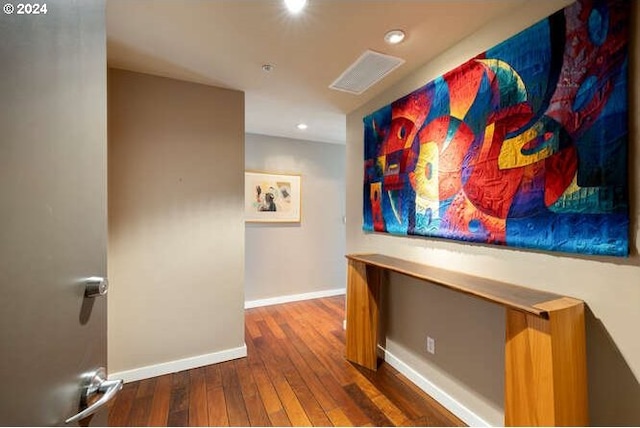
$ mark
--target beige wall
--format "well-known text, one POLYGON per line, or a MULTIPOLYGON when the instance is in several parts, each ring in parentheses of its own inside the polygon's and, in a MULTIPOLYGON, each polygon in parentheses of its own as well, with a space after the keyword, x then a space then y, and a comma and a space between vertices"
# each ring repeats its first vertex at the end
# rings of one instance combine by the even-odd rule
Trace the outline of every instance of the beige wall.
POLYGON ((345 209, 345 146, 252 134, 246 134, 245 169, 281 173, 295 173, 301 175, 302 201, 302 221, 298 224, 252 223, 246 224, 245 289, 245 300, 252 301, 308 293, 316 293, 331 290, 344 289, 346 266, 344 262, 345 246, 345 227, 343 220, 345 209))
MULTIPOLYGON (((631 62, 630 188, 631 208, 631 257, 627 259, 575 256, 451 242, 443 240, 397 237, 379 234, 366 234, 361 231, 362 218, 363 134, 362 117, 417 88, 482 51, 498 43, 570 2, 559 1, 527 2, 517 11, 485 28, 445 52, 405 80, 349 115, 347 119, 347 252, 378 252, 427 264, 584 299, 589 307, 587 326, 589 385, 592 423, 610 425, 640 425, 640 342, 637 329, 640 324, 640 258, 638 254, 640 201, 640 151, 636 148, 639 137, 637 108, 640 92, 638 84, 637 25, 632 27, 631 62)), ((387 328, 386 346, 388 350, 487 422, 502 425, 504 313, 500 307, 429 286, 395 274, 384 296, 387 328), (436 337, 436 356, 431 356, 424 351, 426 334, 436 337)), ((638 2, 633 2, 633 21, 638 22, 638 2)))
POLYGON ((108 171, 109 235, 108 268, 110 282, 108 319, 109 371, 113 373, 226 351, 244 346, 243 280, 244 270, 243 178, 244 162, 244 93, 113 69, 108 74, 108 171))

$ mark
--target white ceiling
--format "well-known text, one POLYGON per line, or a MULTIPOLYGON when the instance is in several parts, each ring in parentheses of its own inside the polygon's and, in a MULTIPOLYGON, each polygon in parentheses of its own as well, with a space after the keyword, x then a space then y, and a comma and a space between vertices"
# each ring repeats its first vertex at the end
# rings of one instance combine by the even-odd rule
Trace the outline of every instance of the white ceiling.
POLYGON ((455 43, 474 32, 491 20, 521 5, 524 0, 308 0, 307 8, 299 15, 293 16, 286 11, 281 0, 107 0, 108 65, 113 67, 244 91, 246 107, 246 132, 333 143, 344 143, 346 138, 345 115, 368 101, 455 43), (399 57, 407 62, 359 96, 332 90, 327 87, 367 49, 399 57), (401 45, 387 46, 382 39, 387 30, 403 28, 408 36, 401 45), (262 72, 261 66, 267 62, 276 66, 271 73, 262 72), (299 131, 294 125, 303 121, 310 126, 306 131, 299 131))

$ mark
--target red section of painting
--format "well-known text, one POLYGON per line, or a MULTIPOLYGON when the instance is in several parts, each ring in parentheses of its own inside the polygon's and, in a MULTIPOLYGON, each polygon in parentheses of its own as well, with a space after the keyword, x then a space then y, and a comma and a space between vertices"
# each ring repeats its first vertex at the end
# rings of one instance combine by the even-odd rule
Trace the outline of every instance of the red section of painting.
POLYGON ((385 231, 384 220, 382 214, 380 189, 380 183, 372 183, 371 186, 370 196, 370 200, 372 211, 374 230, 381 232, 385 231))
POLYGON ((467 112, 473 103, 479 90, 483 75, 487 71, 481 64, 474 61, 469 61, 452 72, 447 73, 443 77, 449 90, 449 100, 451 116, 463 120, 467 112))
POLYGON ((550 157, 545 160, 545 206, 552 206, 564 192, 571 183, 574 177, 578 164, 577 154, 574 146, 571 146, 550 157))
MULTIPOLYGON (((608 99, 609 95, 613 88, 610 78, 612 70, 619 67, 620 62, 624 60, 625 51, 623 47, 627 42, 624 28, 610 28, 609 31, 618 33, 614 36, 607 37, 601 45, 596 45, 589 34, 589 20, 595 1, 582 1, 573 8, 566 9, 567 19, 566 40, 572 42, 566 44, 562 68, 556 91, 551 101, 547 115, 558 121, 573 136, 582 129, 588 129, 598 118, 608 99), (588 86, 598 88, 589 97, 576 105, 576 99, 581 90, 588 86)), ((623 8, 611 8, 609 22, 625 22, 623 8)))

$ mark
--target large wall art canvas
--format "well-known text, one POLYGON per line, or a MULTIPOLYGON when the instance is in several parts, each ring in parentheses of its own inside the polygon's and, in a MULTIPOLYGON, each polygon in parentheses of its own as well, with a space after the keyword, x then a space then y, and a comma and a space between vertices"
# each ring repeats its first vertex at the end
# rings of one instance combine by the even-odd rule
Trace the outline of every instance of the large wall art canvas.
POLYGON ((582 0, 573 4, 364 118, 364 230, 404 235, 415 235, 562 252, 622 256, 628 255, 628 233, 629 223, 627 169, 628 111, 627 89, 629 9, 629 0, 582 0))

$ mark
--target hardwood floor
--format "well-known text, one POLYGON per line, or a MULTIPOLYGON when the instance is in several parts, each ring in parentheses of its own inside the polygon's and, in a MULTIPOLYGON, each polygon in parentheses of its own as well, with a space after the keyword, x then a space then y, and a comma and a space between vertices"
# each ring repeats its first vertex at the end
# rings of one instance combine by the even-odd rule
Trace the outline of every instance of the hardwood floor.
POLYGON ((245 337, 249 357, 127 384, 109 407, 109 426, 464 426, 463 423, 387 364, 383 363, 376 373, 349 363, 343 358, 345 337, 342 327, 344 316, 344 295, 246 310, 245 337))

